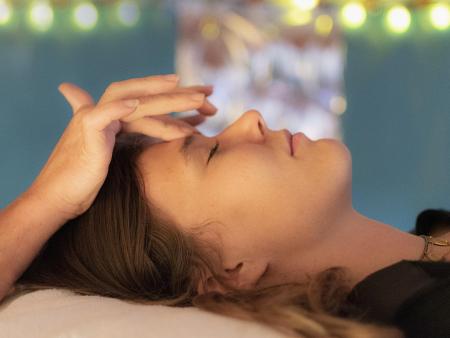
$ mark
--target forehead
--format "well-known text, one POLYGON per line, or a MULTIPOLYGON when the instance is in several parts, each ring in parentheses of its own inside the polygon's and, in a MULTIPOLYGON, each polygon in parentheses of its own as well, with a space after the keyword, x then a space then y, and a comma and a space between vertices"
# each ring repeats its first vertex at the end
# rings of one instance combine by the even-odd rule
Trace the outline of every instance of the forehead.
POLYGON ((146 197, 156 205, 163 209, 175 219, 177 219, 177 215, 172 213, 175 209, 179 215, 186 216, 190 207, 189 202, 192 196, 198 193, 199 183, 198 178, 192 166, 186 166, 183 157, 179 152, 179 148, 183 142, 185 138, 180 138, 169 141, 163 141, 158 143, 152 144, 145 148, 138 158, 137 163, 139 169, 142 174, 144 180, 146 197))
POLYGON ((184 170, 187 168, 181 168, 183 165, 182 159, 178 151, 178 149, 185 138, 175 139, 176 140, 155 142, 147 144, 138 159, 138 165, 141 171, 144 176, 166 176, 162 173, 175 174, 182 169, 184 170))

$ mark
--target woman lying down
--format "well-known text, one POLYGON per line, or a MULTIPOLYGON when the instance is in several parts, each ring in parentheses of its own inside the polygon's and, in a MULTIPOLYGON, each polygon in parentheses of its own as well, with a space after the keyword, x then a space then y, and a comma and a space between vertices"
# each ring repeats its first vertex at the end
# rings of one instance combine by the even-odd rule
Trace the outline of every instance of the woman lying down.
POLYGON ((179 87, 177 77, 159 75, 116 82, 110 85, 97 104, 86 91, 67 82, 58 87, 73 108, 73 116, 46 164, 32 185, 2 212, 0 220, 0 262, 2 298, 44 288, 65 288, 83 295, 99 295, 133 302, 174 306, 193 306, 224 315, 262 323, 278 330, 288 337, 409 337, 450 337, 450 274, 448 232, 438 237, 414 235, 365 216, 353 209, 351 194, 351 154, 344 144, 334 139, 312 140, 302 133, 291 134, 286 130, 270 130, 259 112, 251 109, 213 138, 204 136, 194 128, 217 110, 207 99, 213 88, 205 86, 179 87), (174 119, 168 113, 193 110, 200 112, 195 116, 174 119))

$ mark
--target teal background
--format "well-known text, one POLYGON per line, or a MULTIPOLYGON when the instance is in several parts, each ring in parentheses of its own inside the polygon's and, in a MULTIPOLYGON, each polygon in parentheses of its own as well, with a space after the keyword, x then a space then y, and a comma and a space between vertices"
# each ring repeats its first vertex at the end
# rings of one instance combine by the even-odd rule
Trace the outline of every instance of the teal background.
POLYGON ((383 16, 379 13, 370 16, 365 28, 356 32, 346 31, 347 57, 344 75, 348 109, 343 115, 344 141, 352 155, 353 184, 352 188, 354 208, 366 216, 391 224, 403 230, 409 230, 414 227, 417 214, 427 208, 442 208, 450 210, 450 31, 441 32, 428 30, 424 10, 414 17, 416 24, 402 37, 388 34, 378 27, 383 27, 383 16))
MULTIPOLYGON (((0 208, 4 208, 30 185, 41 170, 72 116, 71 108, 57 88, 61 82, 71 82, 85 89, 97 100, 111 82, 136 77, 170 73, 174 71, 173 57, 176 26, 174 13, 167 7, 155 8, 148 7, 142 14, 138 26, 131 29, 120 27, 111 20, 111 11, 103 9, 99 11, 99 25, 91 32, 74 31, 68 14, 61 10, 55 17, 54 29, 44 34, 33 33, 23 21, 14 22, 7 30, 0 30, 0 163, 0 208)), ((19 13, 17 17, 23 17, 23 13, 19 13)))
MULTIPOLYGON (((347 109, 343 116, 344 141, 352 153, 353 171, 353 206, 367 216, 406 230, 413 228, 416 215, 425 208, 450 208, 450 60, 450 34, 426 30, 426 26, 417 26, 401 38, 394 38, 378 27, 382 24, 380 16, 373 15, 358 33, 346 32, 344 37, 347 56, 344 74, 347 109)), ((56 88, 62 81, 72 82, 88 90, 97 100, 109 83, 127 78, 174 72, 174 60, 176 32, 175 16, 169 9, 144 11, 139 26, 131 30, 114 28, 108 18, 91 33, 73 32, 69 22, 59 15, 58 29, 43 35, 31 34, 23 23, 16 22, 6 31, 0 31, 0 208, 4 207, 28 187, 43 166, 71 117, 70 107, 56 88)))

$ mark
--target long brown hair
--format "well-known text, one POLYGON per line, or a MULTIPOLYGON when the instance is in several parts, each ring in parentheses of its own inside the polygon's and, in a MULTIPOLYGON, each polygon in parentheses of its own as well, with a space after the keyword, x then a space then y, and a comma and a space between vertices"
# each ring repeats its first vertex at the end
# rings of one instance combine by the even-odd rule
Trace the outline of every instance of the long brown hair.
POLYGON ((157 206, 146 198, 143 178, 136 164, 138 156, 148 145, 150 138, 139 134, 119 134, 115 146, 107 177, 92 206, 83 214, 65 224, 48 240, 34 260, 16 282, 16 291, 10 296, 45 288, 65 288, 81 295, 98 295, 117 298, 130 302, 186 307, 191 306, 232 317, 257 322, 278 330, 289 337, 390 338, 404 337, 399 329, 361 321, 358 312, 345 300, 350 291, 347 271, 342 267, 331 267, 302 283, 290 283, 275 285, 260 289, 242 290, 233 288, 216 268, 211 257, 220 258, 220 250, 200 239, 199 234, 206 229, 208 224, 199 226, 196 230, 188 233, 184 231, 159 210, 157 206), (220 285, 226 289, 227 293, 211 292, 197 294, 197 287, 199 280, 204 286, 207 272, 211 273, 220 285))

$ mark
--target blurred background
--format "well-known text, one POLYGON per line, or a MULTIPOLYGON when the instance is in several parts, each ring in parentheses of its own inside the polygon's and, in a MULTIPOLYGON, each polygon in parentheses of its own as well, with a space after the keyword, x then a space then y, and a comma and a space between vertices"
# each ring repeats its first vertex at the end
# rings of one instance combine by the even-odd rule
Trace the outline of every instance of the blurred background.
MULTIPOLYGON (((63 82, 72 82, 86 89, 98 100, 110 82, 158 74, 177 73, 181 78, 180 85, 213 84, 215 89, 210 99, 219 109, 215 116, 206 120, 198 129, 207 136, 215 135, 249 109, 257 109, 264 117, 270 129, 286 128, 292 132, 302 131, 312 139, 327 137, 342 140, 351 151, 353 167, 353 207, 365 215, 407 231, 413 228, 417 214, 425 208, 450 208, 450 1, 402 0, 383 1, 281 0, 231 0, 227 1, 187 0, 128 0, 80 1, 58 0, 16 1, 0 0, 0 208, 4 208, 30 185, 45 163, 72 115, 70 107, 56 88, 63 82)), ((174 114, 174 116, 193 115, 193 111, 174 114)))

